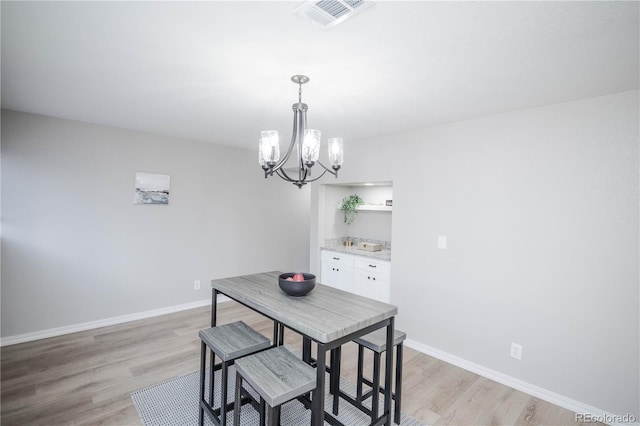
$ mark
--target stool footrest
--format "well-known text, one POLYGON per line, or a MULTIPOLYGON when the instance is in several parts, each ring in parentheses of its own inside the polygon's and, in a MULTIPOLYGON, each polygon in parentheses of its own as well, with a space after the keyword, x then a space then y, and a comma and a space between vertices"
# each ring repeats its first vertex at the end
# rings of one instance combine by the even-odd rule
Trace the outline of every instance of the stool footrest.
MULTIPOLYGON (((339 395, 345 400, 363 412, 369 417, 373 417, 374 415, 373 411, 369 408, 363 405, 362 402, 358 401, 351 396, 347 394, 340 390, 339 395)), ((380 422, 384 420, 384 416, 380 416, 372 423, 373 425, 382 424, 380 422)))
MULTIPOLYGON (((374 389, 370 389, 370 390, 363 394, 361 400, 365 400, 370 397, 372 396, 373 390, 374 389)), ((373 387, 373 383, 368 379, 366 378, 362 378, 362 383, 363 383, 370 387, 373 387)), ((379 392, 383 394, 384 394, 385 390, 384 386, 380 386, 379 388, 379 392)), ((395 400, 396 396, 395 392, 392 392, 392 399, 395 400)))
MULTIPOLYGON (((255 400, 251 394, 247 390, 242 389, 241 404, 239 405, 243 406, 247 404, 251 404, 257 411, 259 408, 259 402, 255 400)), ((226 403, 226 412, 228 413, 235 409, 235 401, 226 403)), ((212 411, 218 419, 220 415, 221 407, 219 407, 212 410, 212 411)))

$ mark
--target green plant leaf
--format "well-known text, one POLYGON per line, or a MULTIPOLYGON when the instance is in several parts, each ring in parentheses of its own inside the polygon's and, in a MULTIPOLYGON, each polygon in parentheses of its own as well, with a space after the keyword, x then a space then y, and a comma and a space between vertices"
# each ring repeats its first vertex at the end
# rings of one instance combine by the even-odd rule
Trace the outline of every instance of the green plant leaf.
POLYGON ((340 210, 344 211, 344 222, 347 224, 351 224, 355 219, 358 212, 357 209, 358 206, 364 204, 364 202, 358 194, 354 194, 343 198, 340 210))

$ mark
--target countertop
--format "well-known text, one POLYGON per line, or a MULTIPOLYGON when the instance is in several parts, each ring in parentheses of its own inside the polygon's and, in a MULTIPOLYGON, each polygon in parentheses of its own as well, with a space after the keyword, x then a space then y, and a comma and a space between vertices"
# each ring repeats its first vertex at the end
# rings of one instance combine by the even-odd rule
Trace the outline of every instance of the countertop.
POLYGON ((335 243, 337 244, 329 244, 322 247, 321 246, 321 250, 328 250, 370 258, 389 261, 391 260, 391 249, 383 249, 383 250, 374 252, 370 251, 357 249, 356 246, 347 247, 340 243, 341 244, 335 243))

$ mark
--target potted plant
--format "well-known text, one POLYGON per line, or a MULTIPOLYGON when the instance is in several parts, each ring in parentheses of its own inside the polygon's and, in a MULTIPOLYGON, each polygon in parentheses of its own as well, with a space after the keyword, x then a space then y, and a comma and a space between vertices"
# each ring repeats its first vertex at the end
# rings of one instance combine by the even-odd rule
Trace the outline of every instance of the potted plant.
POLYGON ((364 202, 358 195, 354 194, 344 198, 341 205, 340 210, 344 212, 344 221, 347 225, 352 223, 355 219, 358 212, 357 209, 358 206, 364 204, 364 202))

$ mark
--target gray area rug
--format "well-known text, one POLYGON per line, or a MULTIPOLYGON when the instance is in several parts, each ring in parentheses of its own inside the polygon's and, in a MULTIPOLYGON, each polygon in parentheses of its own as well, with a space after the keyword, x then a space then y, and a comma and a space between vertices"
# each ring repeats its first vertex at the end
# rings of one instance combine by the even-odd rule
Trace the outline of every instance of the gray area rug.
MULTIPOLYGON (((132 400, 144 426, 168 426, 197 425, 199 413, 198 403, 199 397, 199 372, 197 371, 137 391, 131 394, 132 400)), ((305 409, 300 402, 294 400, 282 405, 281 412, 281 426, 301 426, 310 424, 310 410, 305 409)), ((344 400, 340 400, 338 420, 347 425, 359 426, 370 424, 369 418, 363 413, 344 400)), ((257 411, 248 403, 242 407, 241 418, 241 426, 254 426, 259 424, 259 417, 257 411)), ((235 385, 235 369, 232 365, 229 371, 229 401, 233 401, 235 385)), ((425 426, 420 422, 407 415, 403 411, 401 418, 401 426, 425 426)), ((351 395, 355 395, 355 385, 345 378, 341 378, 341 389, 351 395)), ((215 380, 216 388, 214 392, 216 402, 215 406, 219 408, 220 392, 220 371, 217 371, 215 380)), ((327 375, 327 387, 325 401, 325 410, 331 411, 332 397, 329 396, 328 387, 329 380, 327 375)), ((233 412, 227 414, 227 424, 233 425, 233 412)), ((250 385, 243 383, 244 387, 251 393, 256 396, 250 385)), ((205 414, 205 425, 213 425, 205 414)), ((208 383, 205 392, 208 401, 208 383)))

